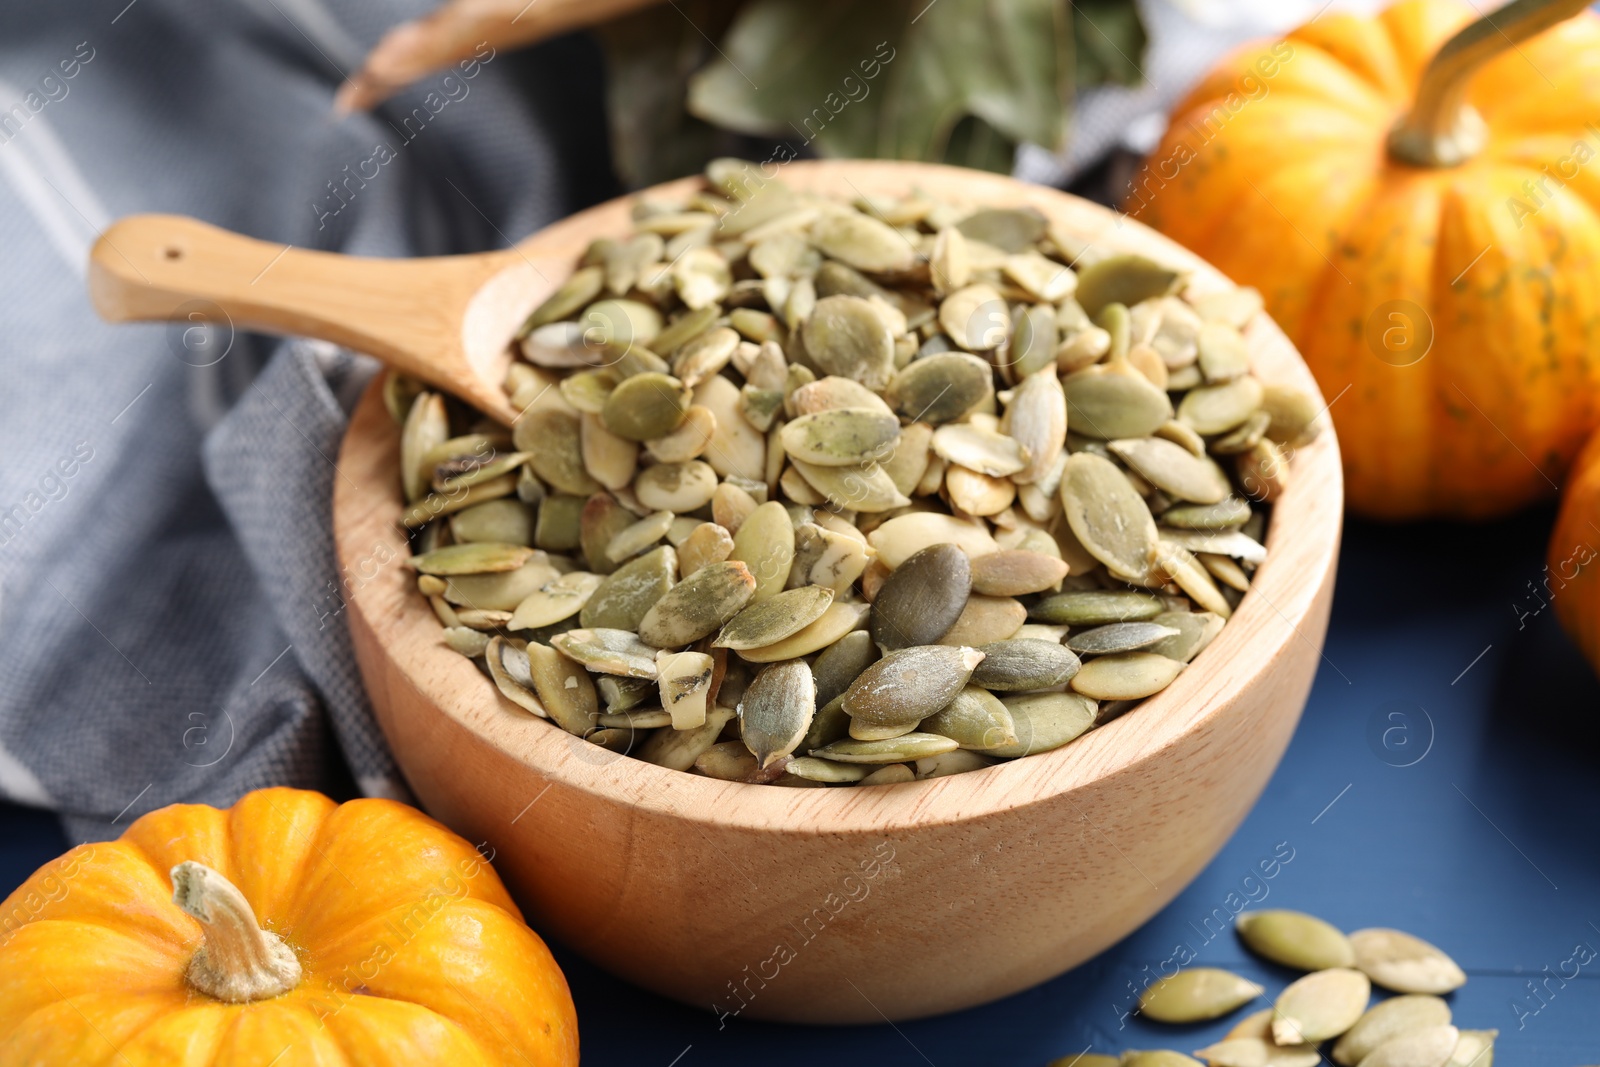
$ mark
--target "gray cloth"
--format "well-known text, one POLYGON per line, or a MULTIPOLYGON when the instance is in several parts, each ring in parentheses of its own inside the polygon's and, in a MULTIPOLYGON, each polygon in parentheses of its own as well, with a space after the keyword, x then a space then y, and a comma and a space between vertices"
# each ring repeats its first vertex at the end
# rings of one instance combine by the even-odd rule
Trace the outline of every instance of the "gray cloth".
POLYGON ((253 0, 228 4, 158 0, 71 2, 9 6, 0 43, 0 301, 0 456, 0 796, 60 811, 74 838, 112 837, 140 814, 175 801, 227 804, 249 789, 276 783, 402 797, 406 792, 361 690, 336 592, 328 504, 344 416, 373 365, 323 345, 160 325, 103 325, 87 301, 84 266, 95 235, 117 216, 140 212, 183 213, 269 240, 385 257, 496 248, 612 191, 601 129, 598 54, 586 40, 555 41, 526 53, 495 55, 467 77, 432 77, 374 114, 335 119, 329 105, 341 78, 386 28, 431 6, 426 0, 253 0), (383 144, 394 154, 365 184, 344 182, 383 144))

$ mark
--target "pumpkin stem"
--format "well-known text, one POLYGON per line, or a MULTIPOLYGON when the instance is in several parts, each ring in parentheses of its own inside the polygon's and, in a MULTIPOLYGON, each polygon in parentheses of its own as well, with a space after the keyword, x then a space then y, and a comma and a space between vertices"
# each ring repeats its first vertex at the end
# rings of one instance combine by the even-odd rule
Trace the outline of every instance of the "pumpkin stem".
POLYGON ((1419 167, 1455 166, 1475 156, 1486 144, 1488 130, 1482 118, 1464 98, 1470 77, 1485 61, 1587 8, 1591 0, 1516 0, 1468 25, 1447 42, 1431 60, 1422 77, 1412 109, 1389 133, 1388 150, 1394 159, 1419 167))
POLYGON ((251 907, 239 889, 219 873, 199 863, 186 861, 172 868, 173 903, 205 926, 205 940, 190 962, 186 977, 191 986, 208 995, 228 1003, 242 1003, 273 998, 294 989, 301 979, 302 969, 292 949, 274 934, 261 928, 251 907))

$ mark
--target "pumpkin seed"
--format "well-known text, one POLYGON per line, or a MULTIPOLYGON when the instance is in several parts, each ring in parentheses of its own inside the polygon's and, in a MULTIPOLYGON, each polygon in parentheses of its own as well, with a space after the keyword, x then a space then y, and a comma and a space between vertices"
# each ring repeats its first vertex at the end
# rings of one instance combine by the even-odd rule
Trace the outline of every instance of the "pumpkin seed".
POLYGON ((684 730, 658 730, 637 750, 636 755, 641 760, 674 770, 688 770, 700 756, 712 747, 723 730, 734 717, 733 709, 718 706, 708 711, 705 722, 700 726, 684 730))
POLYGON ((599 295, 604 284, 604 271, 599 267, 585 267, 575 272, 533 311, 518 332, 518 340, 524 338, 535 329, 543 325, 568 318, 587 305, 599 295))
POLYGON ((860 782, 871 774, 870 765, 838 762, 813 756, 805 756, 790 760, 786 768, 789 773, 808 780, 832 784, 860 782))
POLYGON ((693 460, 683 463, 663 463, 644 469, 634 482, 634 489, 640 503, 646 507, 679 514, 696 511, 710 503, 718 483, 716 472, 709 464, 699 460, 693 460))
POLYGON ((798 417, 830 410, 849 408, 862 408, 890 413, 890 407, 879 395, 858 382, 839 376, 827 376, 798 387, 793 394, 794 417, 798 417))
POLYGON ((1366 1011, 1361 1017, 1336 1043, 1331 1054, 1333 1061, 1343 1067, 1355 1067, 1377 1048, 1402 1035, 1424 1029, 1448 1025, 1451 1020, 1451 1009, 1445 1001, 1430 995, 1401 995, 1381 1002, 1366 1011))
POLYGON ((801 416, 786 424, 781 431, 782 442, 789 456, 820 466, 848 466, 883 458, 892 452, 900 433, 899 421, 887 411, 871 408, 835 408, 801 416))
POLYGON ((708 522, 697 525, 687 539, 678 546, 679 565, 684 575, 692 574, 704 566, 726 560, 734 549, 734 539, 724 527, 714 522, 708 522))
POLYGON ((672 363, 673 372, 684 385, 692 389, 702 381, 718 373, 728 364, 740 342, 740 336, 734 329, 717 326, 684 343, 672 363))
POLYGON ((744 660, 755 663, 765 663, 808 655, 827 647, 862 624, 869 608, 869 604, 852 600, 835 600, 818 619, 794 634, 769 645, 758 648, 739 650, 738 655, 744 660))
POLYGON ((973 671, 972 682, 989 690, 1004 692, 1022 692, 1052 688, 1068 681, 1082 666, 1076 655, 1058 642, 1019 637, 978 646, 985 658, 973 671))
POLYGON ((599 713, 597 693, 588 674, 580 665, 551 647, 531 642, 525 651, 534 688, 550 719, 569 732, 581 736, 594 727, 599 713))
POLYGON ((894 726, 917 722, 945 706, 964 687, 983 655, 974 648, 930 645, 895 650, 864 670, 842 697, 844 710, 853 718, 875 726, 894 726))
POLYGON ((951 294, 941 303, 938 314, 940 326, 955 344, 970 352, 987 352, 1005 343, 1010 335, 1010 322, 1006 302, 991 285, 979 283, 967 286, 951 294))
POLYGON ((411 404, 401 435, 401 467, 405 500, 415 502, 423 496, 432 478, 431 466, 424 461, 430 451, 445 442, 449 436, 449 428, 443 396, 433 393, 421 393, 411 404))
POLYGON ((763 769, 792 753, 806 735, 815 711, 816 688, 811 669, 799 659, 772 664, 762 669, 751 682, 737 708, 744 743, 763 769))
POLYGON ((1370 994, 1370 982, 1365 974, 1349 968, 1333 968, 1312 973, 1294 982, 1281 993, 1274 1004, 1273 1038, 1279 1044, 1314 1044, 1338 1036, 1352 1027, 1366 1010, 1370 994))
POLYGON ((818 619, 832 603, 834 592, 824 587, 809 585, 777 594, 767 600, 755 602, 726 622, 713 646, 740 649, 762 648, 791 636, 818 619))
POLYGON ((1177 418, 1202 435, 1207 436, 1224 433, 1241 424, 1261 406, 1264 393, 1262 385, 1254 377, 1243 377, 1222 384, 1202 386, 1188 391, 1178 406, 1177 418))
POLYGON ((1202 324, 1196 339, 1199 365, 1206 382, 1215 384, 1232 381, 1250 373, 1250 356, 1247 348, 1237 329, 1226 323, 1211 321, 1202 324))
POLYGON ((677 553, 669 546, 661 546, 625 564, 604 578, 580 609, 580 623, 587 628, 605 628, 635 631, 652 606, 672 588, 677 570, 677 553))
POLYGON ((1067 638, 1066 645, 1073 652, 1085 655, 1105 655, 1146 649, 1164 639, 1179 636, 1180 630, 1151 621, 1113 623, 1074 633, 1067 638))
POLYGON ((878 553, 877 558, 891 569, 900 566, 913 554, 933 544, 947 543, 956 545, 972 559, 998 551, 994 538, 982 523, 932 512, 919 512, 895 517, 883 523, 867 535, 868 542, 878 553))
POLYGON ((949 424, 939 428, 932 434, 932 448, 935 453, 950 462, 992 476, 1008 476, 1023 470, 1028 464, 1028 453, 1015 439, 1000 433, 969 424, 949 424))
POLYGON ((1139 997, 1140 1014, 1156 1021, 1174 1023, 1193 1023, 1219 1018, 1265 993, 1265 988, 1224 969, 1205 967, 1191 967, 1152 982, 1139 997))
POLYGON ((534 557, 534 549, 522 545, 480 542, 445 547, 410 557, 405 561, 411 568, 423 574, 442 576, 469 575, 515 571, 534 557))
POLYGON ((1369 1067, 1446 1067, 1459 1041, 1460 1033, 1453 1025, 1436 1025, 1421 1028, 1392 1038, 1371 1051, 1361 1062, 1369 1067))
POLYGON ((1319 419, 1323 410, 1312 395, 1294 387, 1275 383, 1263 383, 1262 411, 1268 416, 1267 436, 1276 443, 1299 447, 1315 438, 1320 430, 1319 419))
POLYGON ((1228 497, 1230 486, 1226 475, 1216 463, 1208 458, 1195 456, 1181 446, 1158 437, 1108 441, 1107 447, 1115 455, 1152 484, 1175 498, 1204 505, 1215 504, 1228 497))
POLYGON ((582 664, 591 672, 654 680, 658 677, 654 649, 642 642, 636 634, 626 629, 596 628, 570 630, 551 638, 551 645, 568 657, 582 664))
POLYGON ((1159 531, 1161 540, 1196 553, 1211 553, 1230 557, 1252 564, 1259 564, 1265 561, 1267 552, 1264 546, 1240 530, 1225 530, 1221 531, 1172 529, 1164 527, 1159 531))
POLYGON ((986 750, 989 755, 1006 758, 1015 758, 1053 750, 1068 743, 1096 725, 1097 706, 1094 701, 1071 692, 1010 695, 1002 698, 1012 717, 1018 740, 1013 744, 994 747, 986 750))
POLYGON ((1198 1051, 1194 1054, 1203 1059, 1212 1067, 1318 1067, 1323 1059, 1314 1046, 1278 1046, 1261 1037, 1228 1038, 1198 1051))
POLYGON ((1098 657, 1086 663, 1069 683, 1075 691, 1098 700, 1134 700, 1152 695, 1167 687, 1183 669, 1184 664, 1149 652, 1125 652, 1098 657))
POLYGON ((877 464, 862 466, 820 466, 793 459, 793 468, 834 507, 867 512, 880 512, 910 505, 910 499, 899 491, 887 473, 877 464))
POLYGON ((1221 630, 1224 620, 1219 616, 1210 613, 1180 612, 1164 612, 1154 617, 1151 621, 1178 630, 1178 636, 1163 639, 1148 647, 1147 651, 1184 663, 1190 662, 1221 630))
POLYGON ((936 643, 949 646, 979 646, 1010 639, 1027 619, 1027 608, 1018 601, 1010 598, 974 595, 969 597, 956 621, 936 643))
POLYGON ((1460 1030, 1457 1047, 1452 1055, 1447 1067, 1493 1067, 1493 1045, 1499 1031, 1492 1030, 1460 1030))
POLYGON ((1424 940, 1397 930, 1381 928, 1357 930, 1348 936, 1355 953, 1355 966, 1375 983, 1396 993, 1443 994, 1465 985, 1466 975, 1448 955, 1424 940))
POLYGON ((893 738, 882 740, 864 740, 849 738, 836 741, 811 753, 814 757, 842 763, 871 764, 903 763, 953 751, 959 747, 954 739, 929 733, 912 731, 893 738))
POLYGON ((993 393, 992 370, 983 360, 966 353, 947 352, 934 355, 912 362, 894 375, 883 395, 895 412, 909 420, 925 422, 935 426, 956 420, 984 403, 993 393))
POLYGON ((1261 294, 1253 288, 1244 287, 1225 289, 1190 297, 1190 301, 1201 318, 1210 321, 1224 322, 1241 329, 1256 315, 1262 311, 1263 305, 1261 294))
POLYGON ((738 613, 751 599, 756 587, 756 579, 742 561, 730 560, 704 567, 675 585, 650 607, 638 625, 638 639, 657 648, 680 648, 709 635, 738 613))
POLYGON ((1017 744, 1016 728, 1010 711, 1002 701, 984 688, 970 684, 958 693, 947 705, 923 720, 917 728, 923 731, 952 738, 964 749, 989 750, 1017 744))
POLYGON ((551 625, 579 613, 603 581, 600 575, 578 571, 562 575, 549 582, 519 603, 507 625, 509 629, 518 630, 535 629, 551 625))
POLYGON ((450 518, 451 530, 456 542, 493 542, 532 545, 535 527, 533 515, 521 501, 510 498, 501 498, 476 505, 458 512, 450 518))
POLYGON ((655 654, 659 695, 663 709, 669 713, 672 729, 681 731, 698 728, 705 723, 715 670, 714 660, 711 655, 695 651, 673 652, 662 650, 655 654))
POLYGON ((490 639, 485 647, 485 660, 492 679, 503 696, 525 710, 541 718, 548 718, 547 711, 535 692, 527 655, 519 648, 499 636, 490 639))
POLYGON ((1110 255, 1086 265, 1079 270, 1076 300, 1090 317, 1096 316, 1108 304, 1116 303, 1130 306, 1147 299, 1159 298, 1175 291, 1182 277, 1179 272, 1137 254, 1126 253, 1110 255))
POLYGON ((718 780, 754 783, 769 783, 782 776, 786 768, 787 759, 777 760, 773 766, 764 770, 742 742, 730 741, 713 745, 694 760, 693 769, 698 773, 718 780))
POLYGON ((642 442, 668 435, 681 424, 692 401, 692 391, 682 382, 668 374, 649 372, 634 375, 621 382, 609 396, 601 413, 601 418, 607 430, 629 440, 642 442))
POLYGON ((1155 560, 1158 547, 1157 530, 1146 503, 1123 474, 1108 460, 1087 451, 1071 455, 1066 462, 1060 489, 1064 515, 1071 530, 1084 549, 1115 573, 1131 576, 1142 576, 1155 560))
POLYGON ((1189 504, 1171 507, 1162 513, 1162 525, 1186 530, 1209 531, 1223 531, 1238 527, 1250 518, 1251 511, 1248 503, 1232 496, 1210 505, 1189 504))
POLYGON ((1058 587, 1061 581, 1069 572, 1068 565, 1059 559, 1039 552, 1014 549, 989 554, 973 559, 971 566, 971 581, 973 590, 983 594, 997 596, 1017 596, 1041 592, 1058 587))
POLYGON ((1138 1050, 1124 1053, 1120 1061, 1122 1067, 1200 1067, 1198 1061, 1172 1050, 1138 1050))
POLYGON ((1172 405, 1165 392, 1137 373, 1100 365, 1072 373, 1061 382, 1068 411, 1067 422, 1076 432, 1104 440, 1148 436, 1173 417, 1172 405))
POLYGON ((547 562, 549 557, 543 552, 537 551, 523 566, 513 571, 476 575, 453 576, 446 580, 442 596, 449 603, 478 609, 513 611, 523 600, 545 584, 555 579, 559 573, 547 562))
POLYGON ((870 615, 870 635, 885 651, 935 643, 951 629, 967 604, 971 581, 971 567, 966 553, 953 544, 936 544, 915 553, 894 570, 875 598, 870 615))
POLYGON ((858 270, 874 273, 897 272, 909 269, 915 258, 914 248, 896 230, 878 220, 854 211, 841 211, 825 215, 816 222, 811 231, 811 243, 825 255, 858 270))
POLYGON ((1246 946, 1259 955, 1285 966, 1307 971, 1352 967, 1355 962, 1354 950, 1345 935, 1334 926, 1313 916, 1291 910, 1267 910, 1241 913, 1236 920, 1236 932, 1246 946))
POLYGON ((794 527, 783 504, 774 501, 758 505, 739 526, 733 537, 733 549, 728 560, 746 563, 755 581, 754 600, 761 601, 775 596, 784 589, 794 559, 795 545, 794 527))
POLYGON ((1119 1067, 1122 1061, 1119 1057, 1096 1054, 1086 1052, 1064 1057, 1050 1061, 1045 1067, 1119 1067))
POLYGON ((666 536, 675 517, 671 511, 657 511, 619 531, 606 543, 605 556, 614 563, 620 563, 655 545, 666 536))
POLYGON ((819 300, 804 326, 803 337, 806 353, 826 375, 835 375, 856 381, 873 390, 882 390, 894 375, 894 341, 892 333, 872 303, 858 296, 832 295, 819 300))
MULTIPOLYGON (((895 763, 881 766, 860 780, 858 787, 864 787, 886 785, 896 785, 915 780, 917 777, 910 767, 903 763, 895 763)), ((960 755, 958 751, 930 758, 936 759, 946 756, 960 755)))
POLYGON ((1099 626, 1119 622, 1152 620, 1164 610, 1164 601, 1147 593, 1119 590, 1075 590, 1052 595, 1037 601, 1028 611, 1029 618, 1038 621, 1075 626, 1099 626))

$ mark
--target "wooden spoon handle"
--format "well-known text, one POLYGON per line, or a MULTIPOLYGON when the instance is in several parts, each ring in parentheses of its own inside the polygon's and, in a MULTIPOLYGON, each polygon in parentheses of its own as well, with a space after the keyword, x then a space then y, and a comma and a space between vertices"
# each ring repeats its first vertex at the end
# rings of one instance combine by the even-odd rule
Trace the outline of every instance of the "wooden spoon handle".
POLYGON ((233 327, 320 338, 371 354, 395 368, 474 401, 506 398, 481 396, 488 385, 463 352, 463 323, 470 301, 487 280, 517 258, 515 251, 416 259, 368 259, 304 249, 245 237, 184 216, 140 215, 118 220, 102 234, 91 251, 89 285, 94 308, 109 322, 190 318, 208 323, 219 319, 233 327))

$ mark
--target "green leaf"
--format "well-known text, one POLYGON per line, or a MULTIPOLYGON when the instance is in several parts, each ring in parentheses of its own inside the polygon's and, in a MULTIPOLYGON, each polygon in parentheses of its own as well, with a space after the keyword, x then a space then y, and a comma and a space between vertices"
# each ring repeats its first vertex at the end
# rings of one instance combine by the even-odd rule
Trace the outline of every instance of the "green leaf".
POLYGON ((1070 20, 1059 0, 877 0, 753 0, 741 10, 716 57, 690 81, 689 111, 713 123, 745 132, 796 138, 825 154, 918 159, 944 159, 959 122, 972 115, 1010 141, 1028 140, 1055 148, 1061 141, 1070 73, 1070 20))
POLYGON ((614 166, 624 183, 634 188, 698 172, 709 158, 731 151, 730 136, 687 112, 684 104, 691 75, 716 54, 712 42, 728 28, 742 0, 677 0, 672 4, 653 6, 602 25, 596 30, 606 57, 607 109, 614 166))
POLYGON ((1142 65, 1147 39, 1136 6, 1128 0, 1072 0, 1073 28, 1076 50, 1075 83, 1080 89, 1110 83, 1132 85, 1143 81, 1142 65))

